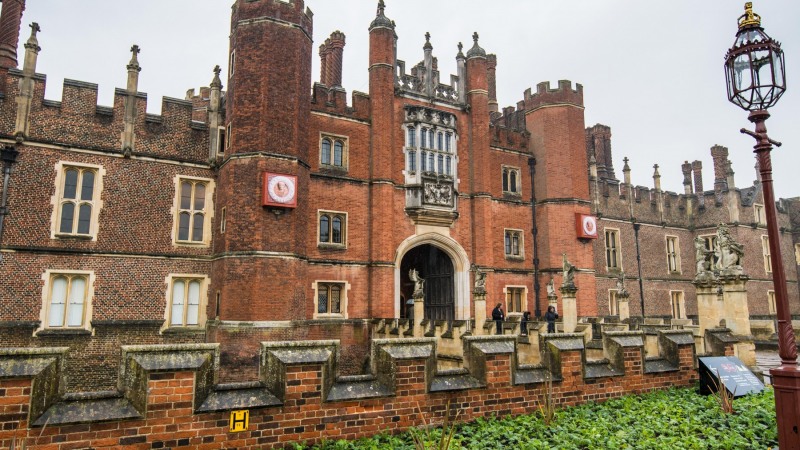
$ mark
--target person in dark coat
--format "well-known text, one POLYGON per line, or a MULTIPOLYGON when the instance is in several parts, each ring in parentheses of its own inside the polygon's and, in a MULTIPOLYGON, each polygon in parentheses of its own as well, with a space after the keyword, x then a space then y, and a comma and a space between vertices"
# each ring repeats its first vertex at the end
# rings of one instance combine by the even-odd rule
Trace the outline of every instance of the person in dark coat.
POLYGON ((501 335, 503 334, 502 325, 503 320, 504 322, 505 316, 504 312, 502 309, 502 304, 498 303, 492 311, 492 319, 496 324, 496 334, 501 335))
POLYGON ((528 332, 528 322, 530 321, 531 313, 527 311, 523 313, 521 323, 521 335, 523 336, 527 336, 528 332))
POLYGON ((554 306, 549 306, 545 315, 545 319, 547 323, 547 333, 555 333, 555 322, 559 317, 556 311, 554 306))

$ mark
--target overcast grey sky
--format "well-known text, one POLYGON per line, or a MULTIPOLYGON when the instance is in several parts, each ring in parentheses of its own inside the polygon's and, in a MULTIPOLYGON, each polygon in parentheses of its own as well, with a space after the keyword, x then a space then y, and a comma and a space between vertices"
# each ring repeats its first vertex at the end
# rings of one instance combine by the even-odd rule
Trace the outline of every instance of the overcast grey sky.
MULTIPOLYGON (((479 31, 481 47, 498 56, 498 99, 501 107, 516 104, 526 90, 543 81, 571 80, 584 86, 586 126, 600 123, 611 126, 614 166, 621 179, 622 157, 630 157, 634 184, 652 186, 653 164, 659 164, 664 190, 683 192, 680 164, 685 160, 703 160, 705 189, 713 188, 713 170, 709 148, 717 143, 729 147, 738 187, 750 186, 755 178, 752 138, 739 134, 740 127, 750 127, 746 112, 727 102, 722 61, 737 32, 737 19, 743 12, 744 0, 387 0, 387 16, 397 22, 398 55, 409 67, 422 59, 425 32, 429 30, 443 80, 455 71, 456 44, 460 41, 469 49, 473 31, 479 31)), ((36 21, 41 25, 38 72, 47 74, 46 99, 60 100, 63 78, 99 83, 101 105, 111 105, 114 87, 124 87, 130 46, 135 43, 141 47, 140 91, 148 93, 148 112, 160 113, 162 96, 184 98, 186 89, 209 85, 214 65, 226 66, 231 0, 28 0, 23 25, 36 21)), ((785 144, 773 152, 777 197, 800 196, 800 121, 800 3, 796 0, 755 0, 753 9, 761 15, 766 32, 782 43, 786 56, 787 90, 767 124, 771 137, 785 144)), ((348 90, 368 91, 368 26, 375 15, 377 0, 305 0, 314 13, 314 51, 337 28, 347 35, 344 57, 344 87, 348 90)), ((313 81, 319 78, 319 61, 314 57, 313 81)), ((29 35, 27 25, 22 29, 20 48, 29 35)))

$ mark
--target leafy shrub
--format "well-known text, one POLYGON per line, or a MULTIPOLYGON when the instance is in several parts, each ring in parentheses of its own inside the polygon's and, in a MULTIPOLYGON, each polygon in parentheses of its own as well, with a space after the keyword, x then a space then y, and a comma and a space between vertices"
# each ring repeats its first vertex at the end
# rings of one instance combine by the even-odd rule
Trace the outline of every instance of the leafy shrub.
MULTIPOLYGON (((591 403, 559 410, 558 421, 546 426, 537 410, 528 415, 499 418, 479 418, 472 423, 458 425, 452 448, 479 449, 570 450, 594 449, 624 450, 628 449, 679 450, 699 449, 726 450, 775 448, 777 444, 777 430, 773 390, 768 389, 763 392, 736 399, 737 415, 732 415, 722 412, 714 396, 701 396, 692 389, 671 389, 638 396, 627 396, 600 403, 591 403)), ((414 450, 414 445, 408 432, 392 436, 386 434, 354 441, 335 441, 325 442, 313 448, 325 450, 389 449, 414 450)), ((298 449, 310 448, 299 444, 298 449)))

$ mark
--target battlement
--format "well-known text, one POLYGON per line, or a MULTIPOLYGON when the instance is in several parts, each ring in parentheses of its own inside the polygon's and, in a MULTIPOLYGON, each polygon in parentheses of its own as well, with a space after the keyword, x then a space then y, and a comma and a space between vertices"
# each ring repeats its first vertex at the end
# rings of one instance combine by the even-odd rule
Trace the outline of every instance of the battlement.
POLYGON ((583 335, 562 333, 544 336, 541 344, 543 365, 520 364, 518 347, 527 344, 511 336, 464 336, 465 369, 441 370, 437 368, 437 338, 375 339, 372 344, 370 374, 355 376, 337 376, 339 341, 261 342, 259 354, 259 381, 219 386, 216 378, 220 360, 218 344, 187 344, 151 346, 123 346, 117 391, 64 395, 64 364, 68 348, 0 349, 0 388, 5 393, 0 410, 0 445, 8 447, 13 439, 37 446, 59 443, 81 447, 121 446, 146 443, 155 448, 198 444, 224 439, 235 448, 259 448, 272 443, 342 438, 351 439, 381 431, 398 431, 442 418, 446 410, 440 396, 445 394, 464 420, 527 412, 536 409, 544 382, 553 380, 553 401, 562 406, 582 403, 588 398, 600 401, 626 394, 693 384, 697 377, 694 367, 694 342, 690 331, 659 331, 657 338, 662 354, 659 360, 646 359, 643 332, 605 332, 602 340, 608 360, 587 362, 583 335), (235 433, 227 429, 232 410, 248 410, 251 425, 235 433), (167 416, 174 429, 162 427, 167 416), (120 433, 105 433, 110 428, 120 433))
MULTIPOLYGON (((424 78, 425 74, 425 70, 424 63, 420 63, 413 67, 410 73, 406 73, 406 63, 402 60, 397 60, 397 66, 396 89, 405 93, 422 98, 427 98, 426 89, 424 78)), ((459 103, 460 90, 460 78, 456 75, 450 75, 450 84, 443 84, 440 80, 440 74, 438 70, 438 61, 435 57, 432 59, 433 97, 436 100, 455 104, 459 103)))
MULTIPOLYGON (((64 80, 61 100, 45 100, 46 75, 38 74, 32 78, 35 83, 30 116, 31 130, 27 139, 106 151, 120 151, 120 135, 125 114, 125 103, 128 91, 118 88, 114 92, 114 99, 111 106, 98 105, 98 84, 68 79, 64 80)), ((208 156, 207 118, 193 117, 193 101, 166 97, 162 99, 161 114, 147 114, 147 93, 137 92, 134 96, 137 111, 135 126, 137 145, 135 152, 148 155, 178 158, 182 160, 206 163, 208 156)), ((10 136, 14 134, 14 119, 17 113, 17 102, 6 100, 0 104, 0 135, 10 136)), ((23 75, 21 71, 12 69, 9 74, 6 84, 7 99, 14 99, 19 93, 19 81, 23 75)))
POLYGON ((312 111, 322 112, 365 121, 369 120, 370 107, 368 94, 357 91, 352 91, 351 102, 352 106, 348 106, 346 98, 347 94, 346 90, 340 87, 329 87, 319 83, 315 83, 313 87, 311 102, 311 107, 312 111))
POLYGON ((277 20, 279 22, 291 24, 297 26, 305 32, 310 38, 313 34, 313 13, 310 9, 305 7, 304 0, 237 0, 233 7, 232 16, 232 28, 234 28, 239 24, 256 22, 268 18, 277 20))
POLYGON ((583 107, 583 88, 581 84, 576 84, 573 90, 571 80, 559 80, 557 89, 552 89, 549 81, 537 84, 537 92, 533 94, 530 88, 524 92, 524 106, 526 113, 545 106, 556 105, 571 105, 583 107))

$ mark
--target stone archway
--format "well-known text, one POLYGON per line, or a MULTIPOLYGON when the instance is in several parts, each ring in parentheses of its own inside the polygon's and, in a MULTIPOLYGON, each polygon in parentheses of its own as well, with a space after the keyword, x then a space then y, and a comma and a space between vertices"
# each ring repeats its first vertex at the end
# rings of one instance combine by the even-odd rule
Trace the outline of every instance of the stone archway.
POLYGON ((440 319, 439 314, 446 308, 451 308, 452 313, 447 318, 459 320, 469 318, 471 313, 469 301, 469 262, 466 252, 456 241, 449 237, 438 233, 427 233, 409 237, 398 246, 395 261, 395 292, 394 297, 395 317, 406 317, 405 311, 401 311, 403 304, 412 294, 409 290, 407 269, 403 273, 403 268, 409 265, 412 260, 422 261, 420 258, 429 260, 425 264, 435 269, 426 276, 433 276, 433 282, 430 287, 426 286, 426 301, 431 296, 431 302, 426 307, 426 318, 430 311, 435 311, 437 307, 440 312, 431 312, 434 319, 440 319), (447 264, 443 262, 445 257, 452 266, 452 273, 447 264), (446 302, 453 306, 445 306, 446 302), (447 289, 452 289, 450 295, 447 289), (447 299, 448 294, 452 300, 447 299))
MULTIPOLYGON (((449 255, 435 246, 428 244, 423 244, 408 251, 403 258, 400 268, 401 284, 401 300, 411 298, 415 284, 409 280, 409 270, 416 269, 425 282, 424 288, 425 298, 424 318, 431 320, 443 320, 450 321, 455 319, 455 299, 454 266, 449 255)), ((407 317, 407 308, 401 308, 401 317, 407 317)))

